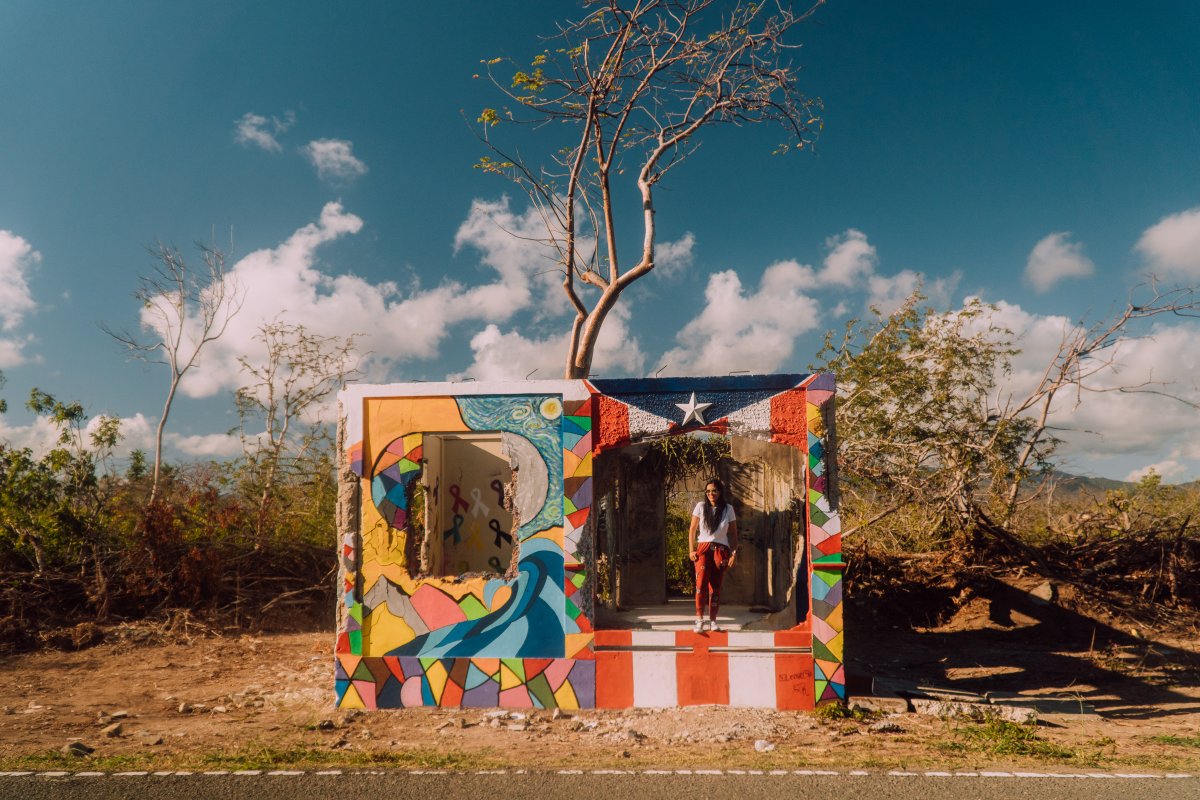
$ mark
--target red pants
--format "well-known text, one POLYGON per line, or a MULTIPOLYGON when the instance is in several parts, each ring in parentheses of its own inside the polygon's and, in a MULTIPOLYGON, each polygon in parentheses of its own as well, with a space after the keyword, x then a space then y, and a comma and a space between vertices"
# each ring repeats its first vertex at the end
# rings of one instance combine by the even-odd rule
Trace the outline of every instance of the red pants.
POLYGON ((730 551, 728 547, 710 542, 700 542, 697 547, 697 556, 694 562, 695 567, 696 589, 695 599, 697 616, 702 617, 707 605, 710 619, 715 621, 718 613, 720 589, 724 572, 728 566, 730 551))

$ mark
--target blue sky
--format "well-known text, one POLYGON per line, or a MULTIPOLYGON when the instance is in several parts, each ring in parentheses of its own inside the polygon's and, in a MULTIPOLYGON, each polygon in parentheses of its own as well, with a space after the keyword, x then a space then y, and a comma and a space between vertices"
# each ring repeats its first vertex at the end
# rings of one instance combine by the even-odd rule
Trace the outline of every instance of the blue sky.
MULTIPOLYGON (((238 355, 252 352, 256 326, 280 315, 329 334, 363 333, 371 380, 559 376, 566 316, 539 259, 500 230, 532 224, 524 200, 498 179, 470 168, 483 152, 466 121, 498 99, 476 74, 483 58, 508 55, 525 62, 571 3, 515 2, 419 4, 59 3, 12 1, 0 5, 0 356, 10 410, 0 421, 0 437, 17 444, 44 442, 45 434, 20 407, 31 386, 125 419, 130 444, 145 446, 161 405, 165 374, 131 361, 97 326, 137 327, 139 309, 130 294, 151 263, 143 247, 157 238, 181 246, 212 240, 227 250, 248 298, 234 325, 186 386, 169 442, 173 455, 229 453, 238 355)), ((1200 6, 1192 2, 1117 3, 833 2, 806 27, 800 54, 806 90, 825 101, 825 126, 815 152, 773 157, 774 130, 720 130, 657 194, 663 268, 636 286, 609 327, 594 371, 607 377, 631 375, 805 370, 823 334, 876 302, 891 304, 921 277, 933 298, 952 308, 973 294, 1000 305, 998 320, 1026 336, 1013 390, 1038 369, 1066 323, 1101 317, 1150 271, 1190 286, 1200 279, 1200 6)), ((1200 429, 1193 409, 1151 397, 1100 395, 1058 413, 1074 429, 1067 452, 1076 471, 1123 478, 1152 464, 1174 481, 1200 477, 1200 429)), ((1122 352, 1122 380, 1173 380, 1175 392, 1199 398, 1200 339, 1193 321, 1174 318, 1122 352)))

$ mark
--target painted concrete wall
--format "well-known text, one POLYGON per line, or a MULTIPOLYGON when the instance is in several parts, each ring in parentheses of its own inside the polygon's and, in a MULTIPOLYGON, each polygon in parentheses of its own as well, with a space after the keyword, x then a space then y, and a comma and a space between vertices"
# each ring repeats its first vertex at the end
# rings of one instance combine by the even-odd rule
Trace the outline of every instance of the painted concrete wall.
POLYGON ((842 658, 840 525, 831 495, 832 446, 826 423, 834 389, 831 375, 795 375, 625 381, 573 381, 355 386, 340 394, 343 492, 339 510, 340 574, 335 680, 337 705, 370 708, 420 705, 578 708, 717 703, 801 709, 845 694, 842 658), (801 451, 808 467, 798 491, 807 506, 810 551, 804 554, 810 615, 784 631, 713 633, 593 631, 591 519, 593 460, 605 451, 647 437, 700 431, 783 444, 801 451), (450 433, 500 435, 504 459, 517 476, 511 499, 513 560, 502 575, 495 569, 436 575, 422 570, 411 507, 417 482, 428 484, 433 471, 441 477, 432 519, 469 515, 475 487, 483 504, 501 501, 488 476, 477 475, 454 496, 444 483, 448 464, 431 469, 424 447, 428 438, 450 433))

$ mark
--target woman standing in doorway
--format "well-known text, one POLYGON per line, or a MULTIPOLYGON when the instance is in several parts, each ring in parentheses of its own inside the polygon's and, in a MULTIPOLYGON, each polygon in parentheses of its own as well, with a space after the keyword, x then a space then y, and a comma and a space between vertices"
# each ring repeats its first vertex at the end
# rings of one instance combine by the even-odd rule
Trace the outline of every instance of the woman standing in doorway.
POLYGON ((721 627, 717 623, 720 589, 724 571, 735 564, 738 541, 736 519, 733 507, 726 501, 723 483, 715 478, 706 483, 705 499, 697 503, 693 511, 689 534, 690 557, 695 564, 696 593, 695 598, 696 615, 694 631, 699 633, 705 630, 720 631, 721 627), (706 624, 704 616, 707 605, 709 619, 706 624))

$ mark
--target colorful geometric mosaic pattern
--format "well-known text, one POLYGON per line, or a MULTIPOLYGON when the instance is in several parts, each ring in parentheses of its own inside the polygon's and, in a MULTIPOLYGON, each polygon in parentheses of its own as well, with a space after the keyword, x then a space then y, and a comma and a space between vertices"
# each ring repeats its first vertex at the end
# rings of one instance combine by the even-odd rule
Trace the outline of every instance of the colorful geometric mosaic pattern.
POLYGON ((829 456, 826 451, 829 439, 825 426, 824 406, 833 400, 835 389, 832 375, 819 375, 806 385, 808 472, 809 553, 812 565, 812 623, 815 693, 817 702, 846 698, 844 658, 842 557, 840 515, 829 503, 829 456))
POLYGON ((567 614, 574 626, 576 634, 588 634, 592 631, 591 618, 593 614, 591 586, 587 582, 586 560, 591 556, 591 540, 587 524, 592 504, 593 482, 592 472, 593 416, 594 401, 590 396, 588 400, 564 403, 562 434, 564 489, 564 549, 566 556, 564 589, 566 593, 567 614))
POLYGON ((422 434, 413 433, 395 440, 380 454, 372 471, 371 491, 372 500, 387 523, 397 530, 404 529, 407 524, 408 498, 408 486, 419 475, 422 452, 422 434))
POLYGON ((428 706, 455 707, 560 708, 568 710, 594 707, 595 662, 589 658, 532 659, 474 658, 362 657, 339 653, 336 660, 335 683, 338 705, 343 708, 390 708, 428 706))

